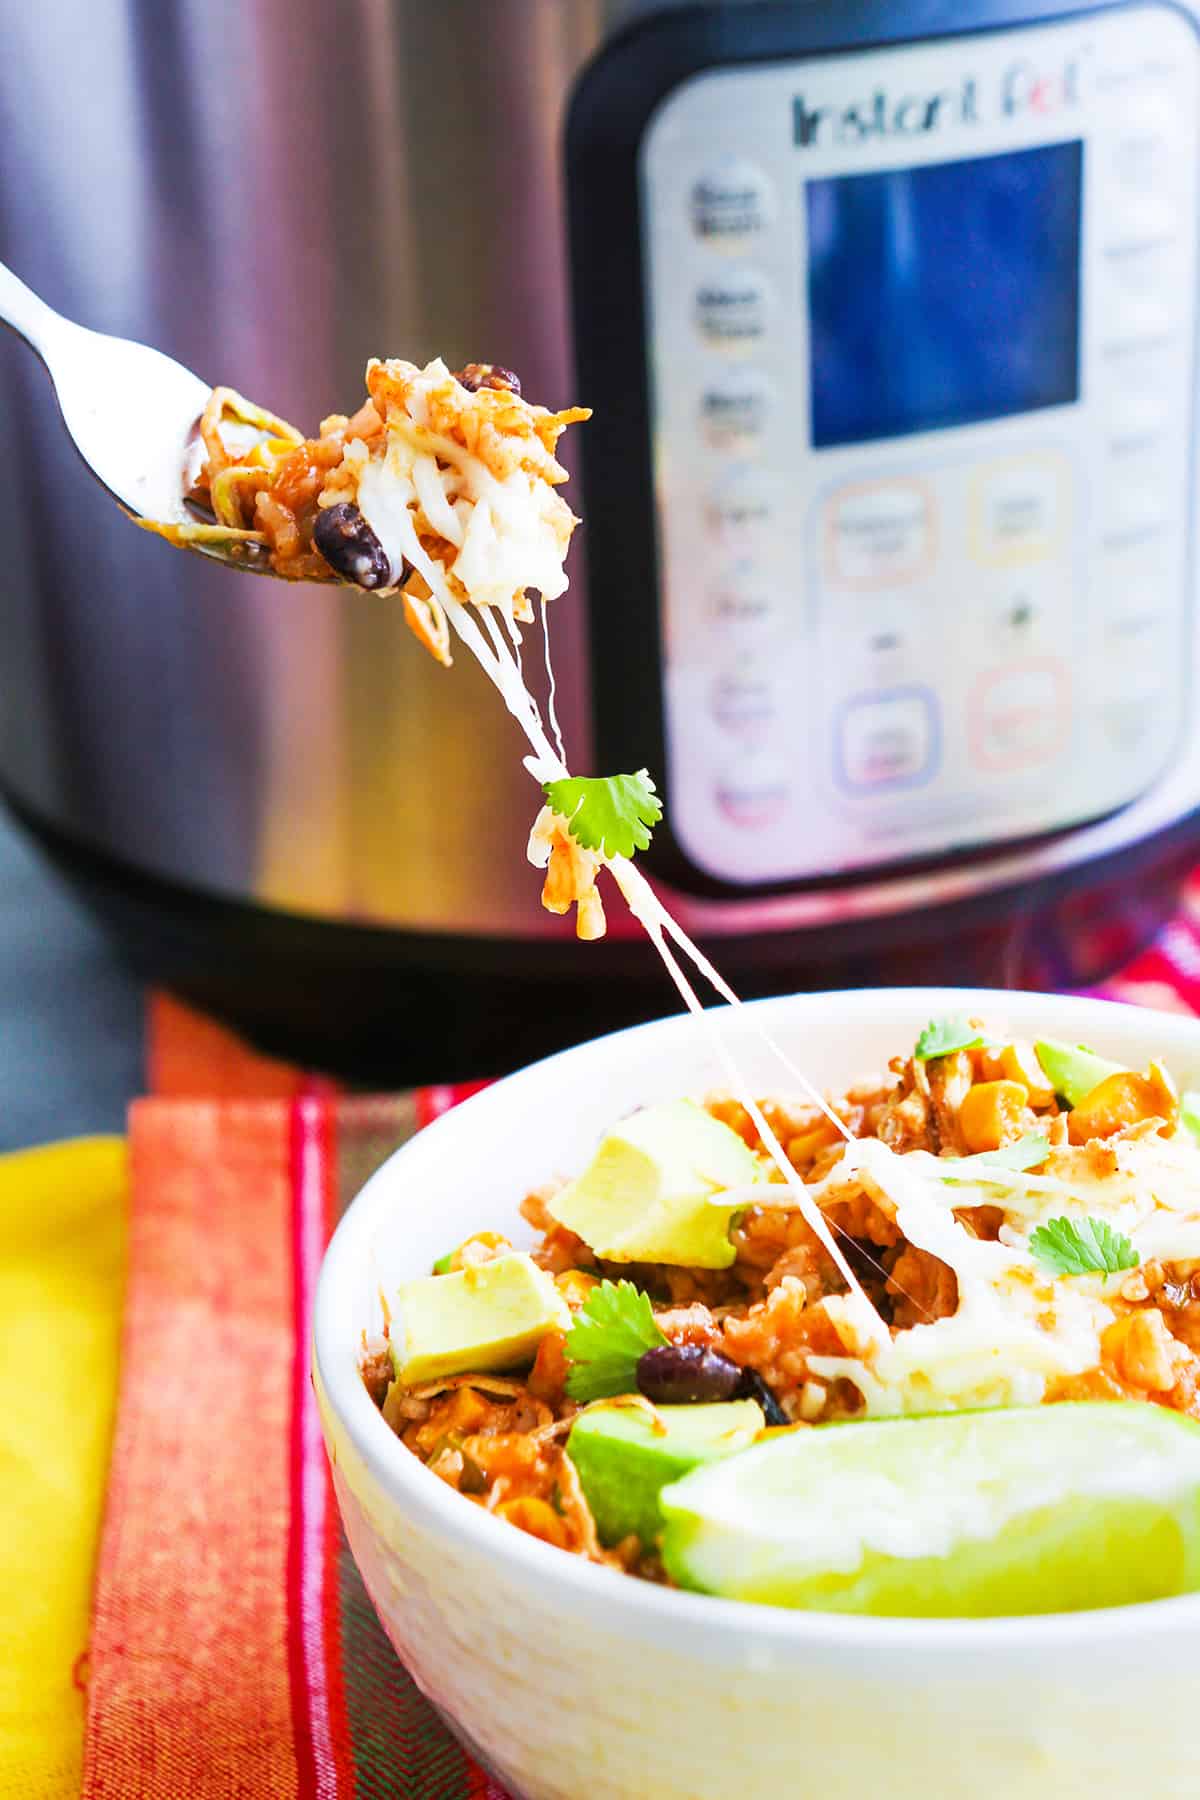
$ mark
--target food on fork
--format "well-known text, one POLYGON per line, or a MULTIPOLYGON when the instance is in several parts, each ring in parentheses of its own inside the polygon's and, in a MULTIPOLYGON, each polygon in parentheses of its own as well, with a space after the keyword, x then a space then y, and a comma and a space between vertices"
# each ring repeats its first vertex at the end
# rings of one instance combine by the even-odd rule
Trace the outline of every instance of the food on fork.
POLYGON ((482 665, 530 742, 526 766, 541 783, 546 803, 532 824, 528 860, 546 871, 542 899, 547 909, 561 915, 576 907, 578 936, 594 940, 607 929, 597 873, 646 846, 662 811, 647 771, 612 777, 571 777, 556 716, 546 606, 569 586, 564 564, 576 519, 558 489, 568 478, 554 451, 566 426, 591 417, 587 407, 552 411, 523 399, 517 375, 492 363, 472 363, 453 373, 438 359, 420 368, 401 359, 370 360, 366 372, 367 399, 353 416, 331 415, 313 438, 227 387, 213 388, 183 480, 191 522, 138 521, 176 546, 209 552, 286 579, 348 583, 401 601, 409 628, 437 661, 449 667, 455 634, 482 665), (550 737, 520 666, 521 629, 534 621, 532 595, 540 599, 550 691, 550 737))
POLYGON ((326 417, 314 439, 226 387, 215 387, 201 420, 194 464, 187 473, 186 500, 197 515, 194 524, 145 523, 178 546, 220 548, 290 579, 345 582, 401 596, 407 621, 424 646, 443 664, 451 662, 445 593, 462 605, 496 608, 508 622, 532 620, 528 588, 550 601, 568 587, 563 564, 576 520, 557 489, 568 477, 553 451, 565 427, 591 415, 580 407, 554 413, 523 400, 516 375, 490 364, 471 364, 453 374, 438 359, 421 368, 402 360, 371 360, 366 370, 367 399, 353 416, 326 417))

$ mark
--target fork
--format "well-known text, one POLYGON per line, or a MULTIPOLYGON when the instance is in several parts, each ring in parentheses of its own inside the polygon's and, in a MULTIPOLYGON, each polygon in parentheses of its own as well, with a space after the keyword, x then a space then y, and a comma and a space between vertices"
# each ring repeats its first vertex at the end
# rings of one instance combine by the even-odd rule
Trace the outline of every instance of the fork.
POLYGON ((188 446, 212 389, 196 375, 161 352, 138 343, 81 327, 53 310, 4 265, 0 263, 0 318, 37 353, 50 375, 65 426, 85 464, 120 505, 133 516, 171 523, 184 523, 183 474, 188 446))

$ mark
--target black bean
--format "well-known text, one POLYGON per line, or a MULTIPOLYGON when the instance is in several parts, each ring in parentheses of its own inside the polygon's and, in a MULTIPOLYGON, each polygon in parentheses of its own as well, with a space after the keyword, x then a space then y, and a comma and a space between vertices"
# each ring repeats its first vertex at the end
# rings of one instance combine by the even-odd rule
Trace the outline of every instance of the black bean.
POLYGON ((336 573, 366 589, 378 589, 392 584, 391 565, 381 543, 357 506, 351 503, 339 503, 318 512, 313 529, 313 541, 316 548, 336 573))
POLYGON ((763 1412, 766 1425, 772 1427, 787 1425, 791 1422, 774 1394, 761 1375, 749 1367, 740 1370, 740 1379, 735 1391, 737 1398, 753 1399, 758 1402, 763 1412))
POLYGON ((647 1350, 637 1363, 637 1381, 640 1392, 654 1403, 671 1404, 724 1401, 732 1397, 741 1379, 740 1367, 727 1358, 700 1345, 667 1345, 647 1350))
POLYGON ((463 369, 454 372, 454 377, 468 392, 475 392, 482 388, 510 391, 517 395, 521 394, 520 378, 513 372, 501 366, 488 363, 468 363, 463 369))

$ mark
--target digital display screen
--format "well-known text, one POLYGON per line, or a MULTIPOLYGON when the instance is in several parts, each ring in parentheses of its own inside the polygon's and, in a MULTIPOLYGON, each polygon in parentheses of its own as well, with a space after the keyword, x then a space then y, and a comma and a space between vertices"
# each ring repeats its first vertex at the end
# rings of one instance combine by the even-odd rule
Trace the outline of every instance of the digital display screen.
POLYGON ((895 437, 1071 403, 1078 398, 1082 143, 1071 142, 967 160, 813 180, 806 184, 812 442, 818 448, 895 437))

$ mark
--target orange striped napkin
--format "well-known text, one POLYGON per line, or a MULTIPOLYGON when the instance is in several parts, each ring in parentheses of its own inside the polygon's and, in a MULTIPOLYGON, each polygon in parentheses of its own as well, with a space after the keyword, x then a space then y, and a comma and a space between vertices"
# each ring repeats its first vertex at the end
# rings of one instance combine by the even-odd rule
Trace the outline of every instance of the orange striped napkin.
POLYGON ((351 1098, 246 1050, 237 1040, 170 1001, 155 999, 150 1025, 150 1064, 156 1092, 132 1109, 129 1268, 121 1387, 93 1616, 84 1793, 95 1800, 214 1800, 386 1794, 431 1800, 501 1795, 424 1702, 381 1631, 341 1535, 308 1373, 309 1321, 320 1255, 339 1214, 373 1169, 406 1137, 469 1090, 441 1088, 384 1098, 351 1098))

